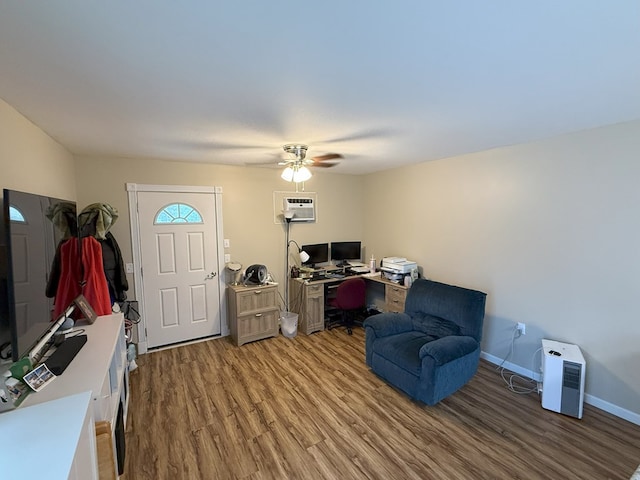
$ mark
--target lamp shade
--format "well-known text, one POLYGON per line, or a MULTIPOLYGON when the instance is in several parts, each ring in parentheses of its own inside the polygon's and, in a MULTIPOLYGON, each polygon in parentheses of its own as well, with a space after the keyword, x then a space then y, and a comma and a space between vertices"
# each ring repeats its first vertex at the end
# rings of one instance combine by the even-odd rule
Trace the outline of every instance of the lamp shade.
POLYGON ((296 171, 294 171, 293 180, 293 181, 297 183, 306 181, 310 179, 312 175, 310 171, 307 167, 303 166, 296 171))
POLYGON ((285 180, 290 182, 293 181, 293 177, 294 173, 293 169, 290 167, 286 167, 282 173, 281 176, 281 178, 285 180))
POLYGON ((300 258, 302 263, 303 263, 307 262, 310 258, 309 254, 306 252, 302 250, 300 252, 300 258))

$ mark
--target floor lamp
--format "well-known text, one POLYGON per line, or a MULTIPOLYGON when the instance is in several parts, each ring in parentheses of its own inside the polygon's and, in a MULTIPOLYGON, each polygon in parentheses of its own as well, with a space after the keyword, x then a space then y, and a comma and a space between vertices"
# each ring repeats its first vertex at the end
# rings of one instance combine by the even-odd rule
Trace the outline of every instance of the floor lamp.
POLYGON ((283 214, 286 223, 285 238, 285 268, 284 272, 285 278, 285 311, 289 311, 289 278, 290 274, 289 269, 289 249, 290 243, 294 243, 297 247, 300 258, 303 263, 311 257, 294 241, 289 239, 290 224, 296 213, 290 210, 285 210, 283 214))

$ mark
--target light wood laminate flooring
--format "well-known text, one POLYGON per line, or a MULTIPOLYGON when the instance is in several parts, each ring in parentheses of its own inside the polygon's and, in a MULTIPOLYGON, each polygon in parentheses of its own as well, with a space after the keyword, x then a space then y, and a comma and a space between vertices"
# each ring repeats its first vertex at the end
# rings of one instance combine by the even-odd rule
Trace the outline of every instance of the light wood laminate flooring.
POLYGON ((282 336, 235 347, 227 337, 139 356, 138 367, 131 375, 131 399, 126 439, 127 449, 124 480, 243 479, 628 479, 640 462, 640 427, 586 405, 582 421, 544 410, 537 394, 518 395, 508 391, 493 364, 482 362, 477 375, 466 386, 434 407, 416 403, 375 376, 364 363, 364 331, 357 327, 351 337, 341 328, 289 339, 282 336))

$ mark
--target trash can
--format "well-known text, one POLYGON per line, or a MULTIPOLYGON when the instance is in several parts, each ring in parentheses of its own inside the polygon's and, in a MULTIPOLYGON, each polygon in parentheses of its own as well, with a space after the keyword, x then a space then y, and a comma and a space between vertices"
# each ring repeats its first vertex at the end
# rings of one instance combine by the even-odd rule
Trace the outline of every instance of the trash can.
POLYGON ((283 311, 280 317, 280 325, 281 331, 284 336, 288 338, 292 338, 296 336, 297 332, 298 322, 298 314, 293 312, 283 311))

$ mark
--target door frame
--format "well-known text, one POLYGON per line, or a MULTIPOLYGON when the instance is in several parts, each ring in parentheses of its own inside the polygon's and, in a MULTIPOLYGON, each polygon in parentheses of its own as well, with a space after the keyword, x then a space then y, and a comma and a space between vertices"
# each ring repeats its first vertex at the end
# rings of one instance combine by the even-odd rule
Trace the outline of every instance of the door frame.
POLYGON ((126 189, 128 193, 130 224, 132 243, 134 290, 134 296, 138 301, 140 321, 137 325, 138 353, 143 354, 148 351, 144 298, 144 289, 142 275, 142 262, 140 242, 140 226, 138 216, 138 192, 183 193, 206 193, 215 195, 215 217, 217 249, 218 287, 220 303, 219 308, 219 313, 221 321, 221 332, 220 337, 228 336, 230 332, 226 313, 227 309, 225 275, 223 222, 222 217, 222 197, 223 189, 219 186, 210 187, 204 186, 160 185, 126 183, 126 189))

